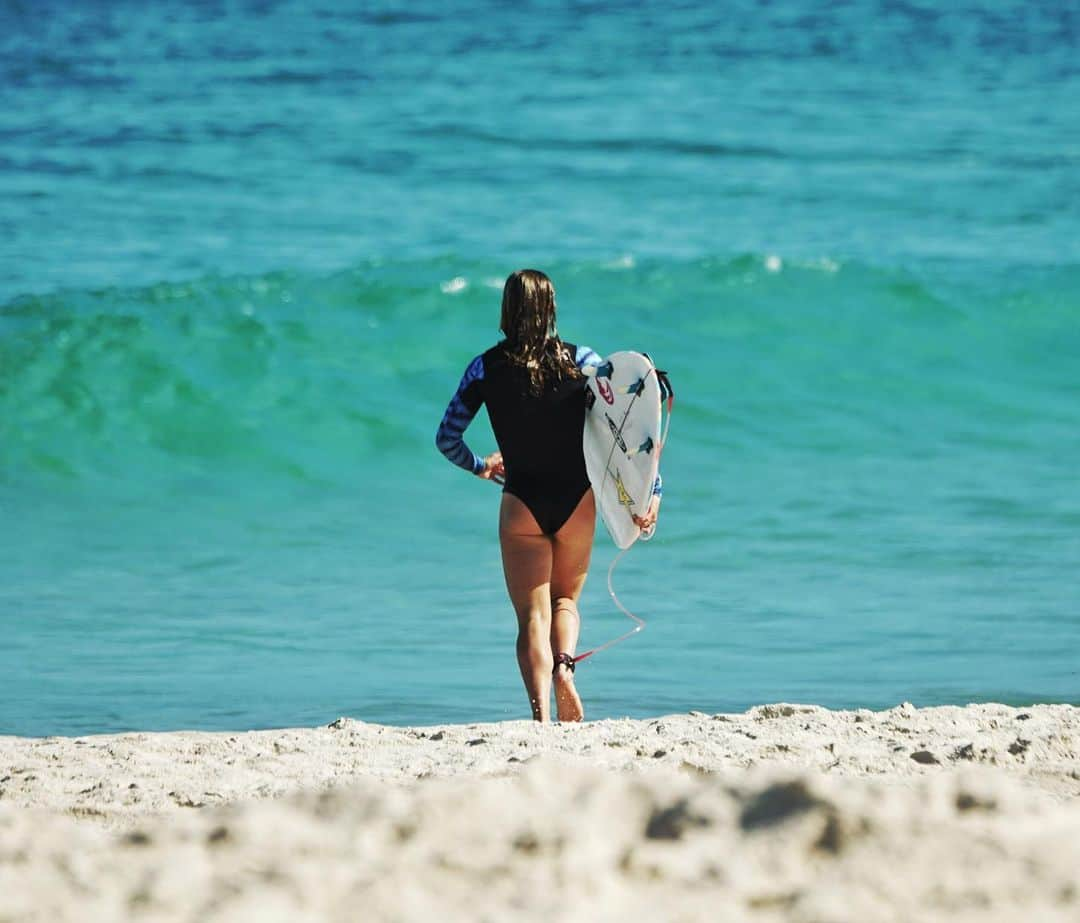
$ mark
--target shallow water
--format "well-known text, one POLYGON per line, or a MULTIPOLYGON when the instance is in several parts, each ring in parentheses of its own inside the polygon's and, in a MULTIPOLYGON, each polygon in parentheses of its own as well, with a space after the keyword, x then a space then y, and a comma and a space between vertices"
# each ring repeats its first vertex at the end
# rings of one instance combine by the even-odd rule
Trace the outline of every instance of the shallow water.
MULTIPOLYGON (((897 3, 835 10, 731 4, 722 17, 702 9, 542 3, 513 14, 473 3, 449 16, 438 4, 372 5, 363 15, 303 4, 46 5, 48 16, 10 2, 0 8, 0 481, 0 734, 80 733, 125 728, 236 728, 320 723, 340 714, 398 724, 524 717, 494 527, 498 491, 447 465, 431 444, 435 426, 468 360, 496 339, 500 280, 515 266, 540 265, 556 280, 563 335, 601 350, 646 348, 671 374, 677 390, 659 536, 627 557, 614 577, 621 600, 648 620, 646 632, 583 665, 577 674, 590 717, 727 709, 784 699, 840 706, 976 701, 1080 701, 1080 483, 1080 129, 1076 15, 1011 3, 938 10, 897 3)), ((603 585, 613 548, 601 534, 583 606, 588 647, 626 630, 603 585)), ((467 434, 479 452, 494 446, 483 416, 467 434)))

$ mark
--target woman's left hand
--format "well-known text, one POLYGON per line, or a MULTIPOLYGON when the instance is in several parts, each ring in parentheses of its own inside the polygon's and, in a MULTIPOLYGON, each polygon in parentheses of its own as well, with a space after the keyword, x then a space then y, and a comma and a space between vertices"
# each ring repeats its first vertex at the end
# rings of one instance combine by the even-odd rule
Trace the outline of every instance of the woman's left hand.
POLYGON ((647 533, 654 529, 657 521, 661 497, 654 494, 651 498, 648 508, 643 516, 632 515, 632 519, 641 531, 647 533))

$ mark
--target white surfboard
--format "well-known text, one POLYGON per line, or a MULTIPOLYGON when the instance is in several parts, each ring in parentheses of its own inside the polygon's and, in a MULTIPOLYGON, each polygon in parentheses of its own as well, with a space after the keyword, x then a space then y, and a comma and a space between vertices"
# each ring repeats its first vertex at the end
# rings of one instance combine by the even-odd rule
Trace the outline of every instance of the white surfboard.
POLYGON ((603 522, 616 545, 621 549, 628 548, 642 534, 632 516, 643 516, 648 509, 658 469, 662 435, 661 426, 662 392, 658 373, 650 359, 640 352, 623 351, 611 354, 597 367, 586 368, 588 393, 583 445, 586 466, 603 522))

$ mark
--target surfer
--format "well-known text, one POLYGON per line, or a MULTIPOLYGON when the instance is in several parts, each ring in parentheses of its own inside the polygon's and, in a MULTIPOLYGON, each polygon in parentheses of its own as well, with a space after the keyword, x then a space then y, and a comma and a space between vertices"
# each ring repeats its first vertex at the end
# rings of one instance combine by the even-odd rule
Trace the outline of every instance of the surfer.
MULTIPOLYGON (((582 445, 585 411, 584 366, 600 364, 600 357, 591 349, 562 341, 557 332, 555 292, 551 281, 543 272, 525 269, 510 274, 503 288, 500 327, 505 339, 474 359, 468 366, 437 430, 436 445, 451 462, 504 488, 499 515, 499 535, 506 586, 518 620, 517 659, 535 721, 549 721, 551 688, 553 684, 559 721, 582 721, 583 705, 574 684, 574 656, 581 628, 577 604, 587 576, 595 529, 596 505, 585 467, 582 445), (485 457, 477 456, 465 443, 462 435, 482 404, 486 405, 499 450, 485 457)), ((658 497, 638 523, 644 530, 656 521, 658 497)))

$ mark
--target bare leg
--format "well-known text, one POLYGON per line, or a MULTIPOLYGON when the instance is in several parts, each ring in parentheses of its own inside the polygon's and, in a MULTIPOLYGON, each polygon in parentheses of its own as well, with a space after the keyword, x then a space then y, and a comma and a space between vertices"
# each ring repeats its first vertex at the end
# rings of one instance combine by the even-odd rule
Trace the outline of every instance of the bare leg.
MULTIPOLYGON (((564 652, 572 655, 575 651, 580 625, 580 617, 575 603, 570 599, 561 596, 554 604, 551 637, 551 648, 555 656, 564 652)), ((560 722, 582 721, 584 715, 584 708, 575 686, 573 673, 565 663, 555 665, 553 677, 557 715, 560 722)))
POLYGON ((519 666, 529 699, 534 720, 545 722, 550 719, 550 696, 553 660, 550 644, 552 615, 551 608, 552 539, 542 533, 534 518, 522 501, 510 494, 504 492, 500 509, 499 530, 504 572, 508 592, 518 620, 517 655, 519 666))
MULTIPOLYGON (((554 537, 551 582, 551 597, 552 615, 550 641, 553 658, 560 653, 575 654, 580 630, 580 616, 576 605, 586 579, 595 529, 595 501, 591 488, 584 496, 570 518, 554 537)), ((560 721, 581 721, 584 716, 584 709, 574 683, 574 675, 566 665, 560 665, 555 669, 554 682, 557 714, 560 721)))

